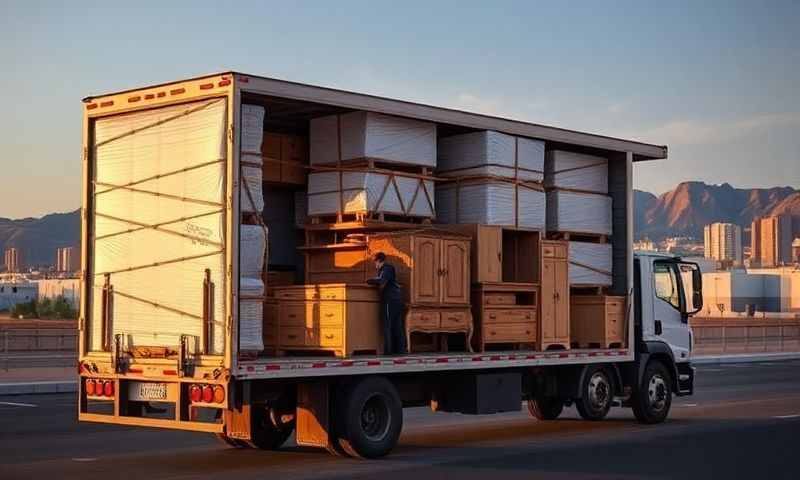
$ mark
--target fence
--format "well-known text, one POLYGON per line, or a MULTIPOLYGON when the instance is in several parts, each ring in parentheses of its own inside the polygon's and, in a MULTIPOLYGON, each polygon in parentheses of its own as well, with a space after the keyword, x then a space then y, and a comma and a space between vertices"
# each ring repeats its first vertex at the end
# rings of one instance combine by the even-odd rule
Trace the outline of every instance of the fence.
POLYGON ((691 319, 691 324, 694 336, 694 355, 712 354, 772 352, 800 352, 800 318, 754 318, 696 317, 691 319))
POLYGON ((2 328, 0 332, 0 367, 6 371, 10 368, 17 368, 51 366, 66 366, 75 364, 77 348, 77 329, 47 328, 34 328, 24 329, 2 328))

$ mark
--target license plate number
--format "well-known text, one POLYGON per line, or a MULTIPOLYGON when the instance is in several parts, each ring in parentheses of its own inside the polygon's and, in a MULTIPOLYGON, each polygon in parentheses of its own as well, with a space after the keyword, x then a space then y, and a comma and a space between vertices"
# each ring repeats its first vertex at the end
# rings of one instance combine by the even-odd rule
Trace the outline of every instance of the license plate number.
POLYGON ((147 383, 138 383, 131 385, 131 390, 130 394, 131 400, 144 401, 150 401, 167 400, 167 383, 153 383, 149 382, 147 383))

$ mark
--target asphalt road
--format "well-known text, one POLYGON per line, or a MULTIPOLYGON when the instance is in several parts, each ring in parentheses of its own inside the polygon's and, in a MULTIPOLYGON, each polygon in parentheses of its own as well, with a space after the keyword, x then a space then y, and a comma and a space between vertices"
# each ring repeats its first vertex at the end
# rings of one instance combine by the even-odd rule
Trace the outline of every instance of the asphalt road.
POLYGON ((800 428, 800 361, 699 367, 696 396, 675 399, 670 420, 660 426, 637 425, 628 409, 615 408, 607 421, 593 423, 579 420, 573 408, 567 409, 561 419, 551 422, 536 422, 524 412, 480 417, 432 413, 425 409, 405 410, 405 428, 399 447, 386 459, 368 462, 331 457, 324 452, 287 445, 281 452, 226 449, 211 435, 77 423, 74 398, 70 395, 0 397, 0 479, 27 478, 163 478, 176 479, 203 478, 254 479, 258 478, 427 479, 502 479, 709 478, 799 478, 797 457, 800 428))

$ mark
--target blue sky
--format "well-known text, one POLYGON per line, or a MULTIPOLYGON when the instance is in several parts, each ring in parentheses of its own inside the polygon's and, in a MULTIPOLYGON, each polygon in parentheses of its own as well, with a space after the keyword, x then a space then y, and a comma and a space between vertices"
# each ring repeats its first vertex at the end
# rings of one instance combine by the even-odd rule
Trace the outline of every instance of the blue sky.
POLYGON ((661 194, 683 180, 729 183, 737 187, 800 186, 800 2, 576 2, 363 1, 310 2, 45 2, 4 0, 0 5, 0 106, 0 144, 1 160, 0 217, 19 217, 74 209, 80 205, 80 99, 84 96, 229 69, 511 117, 541 123, 670 145, 670 160, 636 165, 635 187, 661 194))

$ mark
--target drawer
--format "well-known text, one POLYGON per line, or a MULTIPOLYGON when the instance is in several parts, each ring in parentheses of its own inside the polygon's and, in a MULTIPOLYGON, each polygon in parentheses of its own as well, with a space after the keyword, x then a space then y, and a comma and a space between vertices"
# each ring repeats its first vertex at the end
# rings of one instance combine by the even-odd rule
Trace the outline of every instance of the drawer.
POLYGON ((440 324, 440 316, 439 312, 424 311, 422 312, 412 312, 408 317, 410 324, 418 327, 439 328, 440 324))
POLYGON ((483 312, 483 324, 518 323, 536 323, 536 312, 532 309, 488 309, 483 312))
POLYGON ((283 303, 279 305, 279 314, 278 318, 280 326, 304 326, 311 323, 313 319, 314 304, 310 302, 306 303, 283 303))
POLYGON ((620 300, 606 300, 606 311, 610 314, 624 314, 624 302, 620 300))
POLYGON ((567 258, 567 253, 566 246, 562 244, 547 243, 543 245, 542 250, 542 254, 544 257, 561 258, 567 258))
POLYGON ((622 332, 623 318, 621 315, 609 314, 606 319, 607 337, 615 339, 621 339, 622 332))
POLYGON ((293 326, 291 327, 281 327, 279 334, 281 346, 304 346, 306 343, 306 327, 297 327, 293 326))
POLYGON ((535 325, 522 323, 518 324, 497 324, 485 325, 483 328, 483 337, 485 343, 506 343, 529 342, 534 342, 536 338, 536 330, 535 325))
POLYGON ((441 312, 441 329, 447 329, 451 328, 454 329, 459 329, 461 328, 466 329, 468 325, 469 319, 468 313, 463 311, 459 312, 441 312))
POLYGON ((319 298, 319 291, 315 288, 292 287, 290 288, 274 287, 274 296, 276 299, 291 300, 311 300, 319 298))
POLYGON ((493 293, 491 294, 484 294, 484 305, 501 305, 505 306, 510 305, 516 305, 516 295, 512 293, 513 294, 501 293, 493 293))
POLYGON ((318 334, 318 339, 315 339, 315 345, 318 345, 322 347, 341 347, 343 343, 343 333, 342 328, 322 328, 313 332, 318 334))
POLYGON ((320 325, 336 325, 341 326, 344 322, 344 305, 340 302, 321 302, 319 306, 319 321, 320 325))
POLYGON ((344 288, 319 288, 319 298, 323 300, 344 300, 346 297, 344 288))

